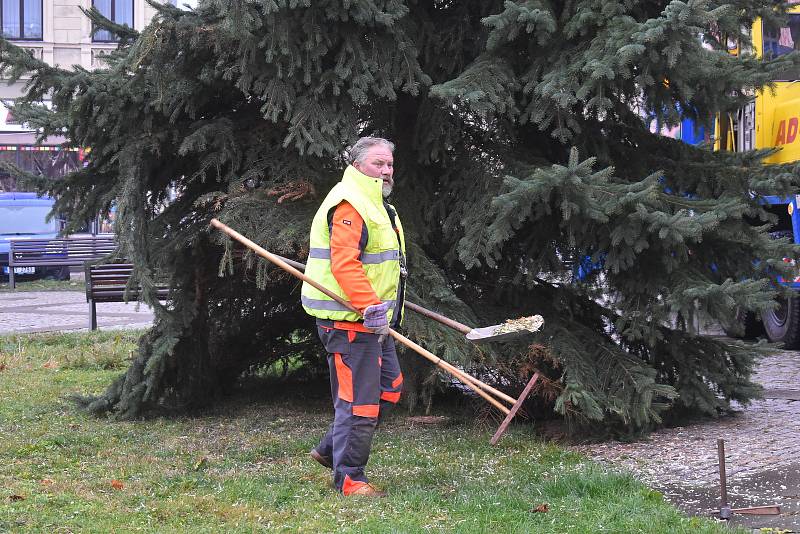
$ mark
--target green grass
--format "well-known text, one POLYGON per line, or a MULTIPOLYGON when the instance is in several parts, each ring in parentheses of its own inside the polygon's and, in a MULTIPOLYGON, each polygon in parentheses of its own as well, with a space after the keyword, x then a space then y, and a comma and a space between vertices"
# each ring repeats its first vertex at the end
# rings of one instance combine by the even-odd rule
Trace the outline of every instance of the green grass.
POLYGON ((729 532, 707 520, 685 518, 657 494, 627 476, 611 473, 578 455, 539 440, 523 427, 515 428, 494 448, 487 444, 492 429, 465 422, 445 426, 413 425, 400 413, 377 434, 368 471, 373 482, 391 493, 386 499, 341 498, 329 486, 329 474, 306 456, 329 423, 330 409, 321 396, 311 400, 300 394, 266 393, 259 399, 238 399, 198 415, 131 422, 111 422, 78 413, 64 396, 74 393, 98 393, 121 372, 133 352, 136 333, 97 332, 85 334, 61 334, 0 337, 0 528, 0 532, 417 532, 664 532, 729 532), (545 502, 550 510, 542 514, 532 510, 545 502))
POLYGON ((43 291, 62 291, 67 290, 82 291, 86 290, 83 280, 72 280, 68 281, 50 280, 41 279, 43 280, 21 281, 17 280, 15 289, 10 288, 8 281, 0 282, 0 292, 6 292, 43 291))

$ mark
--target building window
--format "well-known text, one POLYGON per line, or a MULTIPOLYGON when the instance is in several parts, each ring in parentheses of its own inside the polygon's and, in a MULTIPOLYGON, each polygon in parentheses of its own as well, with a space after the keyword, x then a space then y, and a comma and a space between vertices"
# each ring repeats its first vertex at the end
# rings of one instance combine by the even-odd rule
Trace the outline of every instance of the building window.
MULTIPOLYGON (((133 18, 133 0, 93 0, 93 5, 103 16, 119 25, 127 25, 132 28, 134 27, 133 18)), ((113 42, 119 39, 110 32, 106 30, 98 30, 94 33, 93 42, 113 42)))
POLYGON ((43 23, 42 0, 3 0, 0 3, 0 17, 2 20, 2 33, 5 38, 17 40, 36 40, 41 41, 43 37, 43 23))

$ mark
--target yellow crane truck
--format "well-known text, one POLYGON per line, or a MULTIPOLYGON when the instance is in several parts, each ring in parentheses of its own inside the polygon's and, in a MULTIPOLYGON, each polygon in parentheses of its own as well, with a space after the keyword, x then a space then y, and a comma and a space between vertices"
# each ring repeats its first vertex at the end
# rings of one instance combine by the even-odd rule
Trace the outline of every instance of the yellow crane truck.
MULTIPOLYGON (((782 148, 765 159, 765 163, 786 163, 800 160, 800 69, 783 72, 776 78, 774 91, 766 90, 757 92, 752 100, 736 113, 715 121, 715 149, 722 150, 743 151, 776 147, 782 148)), ((741 324, 740 336, 755 337, 763 333, 773 342, 783 342, 786 348, 795 349, 800 348, 800 276, 792 280, 779 280, 797 291, 797 295, 779 300, 779 305, 776 309, 763 312, 760 319, 753 313, 741 313, 739 317, 741 324)), ((785 26, 777 29, 769 27, 760 20, 756 20, 752 29, 752 41, 757 57, 776 57, 800 49, 800 5, 789 8, 789 15, 785 26)), ((773 235, 791 237, 794 243, 800 243, 800 194, 790 197, 765 197, 761 200, 779 220, 773 229, 773 235)))

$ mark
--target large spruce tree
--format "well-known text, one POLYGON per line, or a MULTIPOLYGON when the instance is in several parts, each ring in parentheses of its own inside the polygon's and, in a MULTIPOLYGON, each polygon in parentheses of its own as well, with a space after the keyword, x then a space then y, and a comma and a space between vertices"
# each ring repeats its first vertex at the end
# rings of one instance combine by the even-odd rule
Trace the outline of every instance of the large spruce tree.
MULTIPOLYGON (((156 324, 141 337, 138 354, 127 372, 87 405, 90 410, 129 419, 159 408, 179 409, 212 403, 255 368, 288 362, 312 372, 324 361, 309 317, 299 307, 299 285, 208 229, 214 216, 273 251, 303 261, 312 212, 344 168, 343 150, 360 135, 381 135, 397 142, 395 203, 409 232, 411 270, 410 299, 469 323, 486 324, 533 313, 544 315, 546 327, 535 337, 514 345, 474 349, 446 329, 407 313, 406 329, 416 340, 448 359, 489 372, 540 369, 549 376, 555 411, 598 426, 638 430, 659 422, 669 408, 714 415, 732 400, 747 401, 759 392, 749 378, 755 358, 751 346, 698 334, 696 315, 730 322, 734 308, 760 309, 776 296, 769 273, 789 273, 783 258, 799 254, 786 240, 770 240, 757 195, 794 193, 798 180, 793 168, 761 166, 761 154, 723 154, 651 134, 649 120, 672 125, 683 115, 708 124, 716 112, 733 110, 795 58, 763 63, 749 54, 746 30, 757 15, 775 25, 784 7, 772 1, 482 0, 203 0, 195 11, 158 4, 158 16, 140 33, 116 26, 90 11, 94 24, 116 31, 122 42, 102 70, 52 68, 4 41, 1 60, 5 78, 32 77, 16 112, 47 134, 66 133, 72 146, 91 148, 86 165, 63 180, 36 184, 58 197, 57 209, 74 223, 114 208, 121 255, 135 263, 135 282, 144 286, 144 300, 156 308, 156 324), (164 276, 172 289, 169 301, 161 306, 151 288, 164 276), (576 268, 589 262, 595 269, 578 280, 576 268), (740 43, 741 55, 727 53, 728 40, 740 43), (51 112, 34 104, 52 97, 51 112)), ((433 383, 414 355, 404 355, 404 367, 412 376, 411 404, 433 383)))

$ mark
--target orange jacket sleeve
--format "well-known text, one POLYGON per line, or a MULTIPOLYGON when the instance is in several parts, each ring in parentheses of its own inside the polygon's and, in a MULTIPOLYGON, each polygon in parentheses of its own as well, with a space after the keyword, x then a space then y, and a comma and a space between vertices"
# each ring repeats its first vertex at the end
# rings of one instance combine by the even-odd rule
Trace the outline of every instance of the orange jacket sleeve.
POLYGON ((361 312, 367 307, 381 302, 371 285, 364 271, 360 257, 366 236, 366 231, 363 220, 353 206, 347 202, 342 202, 335 209, 330 224, 331 269, 334 277, 353 305, 361 312))

